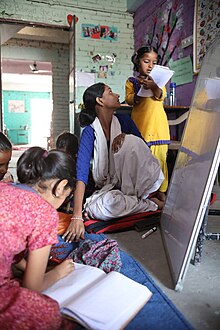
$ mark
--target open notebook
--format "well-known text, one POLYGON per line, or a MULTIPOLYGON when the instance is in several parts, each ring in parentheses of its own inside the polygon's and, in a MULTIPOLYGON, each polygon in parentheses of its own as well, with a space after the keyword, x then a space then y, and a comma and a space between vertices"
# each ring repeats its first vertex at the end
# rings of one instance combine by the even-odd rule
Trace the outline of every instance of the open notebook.
POLYGON ((59 304, 61 309, 61 313, 70 317, 82 324, 86 329, 107 330, 112 330, 123 329, 146 303, 152 295, 151 291, 145 286, 140 284, 117 272, 113 271, 107 274, 101 269, 86 265, 75 263, 75 270, 70 274, 57 282, 52 286, 43 292, 45 294, 56 300, 59 304))

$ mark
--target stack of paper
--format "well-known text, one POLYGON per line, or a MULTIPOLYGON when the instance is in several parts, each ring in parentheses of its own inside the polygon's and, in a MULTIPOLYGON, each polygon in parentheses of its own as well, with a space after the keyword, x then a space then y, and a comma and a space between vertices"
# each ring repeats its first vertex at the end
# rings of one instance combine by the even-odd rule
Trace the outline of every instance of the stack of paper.
MULTIPOLYGON (((156 84, 157 84, 159 88, 163 88, 171 78, 175 72, 167 67, 158 65, 155 65, 150 73, 150 75, 153 79, 156 84)), ((150 97, 154 95, 150 89, 146 90, 142 85, 137 95, 141 97, 150 97)))

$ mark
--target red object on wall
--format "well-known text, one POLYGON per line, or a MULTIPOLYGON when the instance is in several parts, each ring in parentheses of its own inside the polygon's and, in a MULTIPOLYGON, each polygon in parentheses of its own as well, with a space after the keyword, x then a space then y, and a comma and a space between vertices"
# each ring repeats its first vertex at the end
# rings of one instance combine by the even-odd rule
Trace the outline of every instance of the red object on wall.
POLYGON ((67 21, 70 26, 71 24, 73 19, 73 15, 69 14, 67 16, 67 21))
POLYGON ((68 14, 67 17, 67 21, 70 27, 74 17, 75 21, 75 25, 78 21, 78 17, 77 17, 74 15, 68 14))

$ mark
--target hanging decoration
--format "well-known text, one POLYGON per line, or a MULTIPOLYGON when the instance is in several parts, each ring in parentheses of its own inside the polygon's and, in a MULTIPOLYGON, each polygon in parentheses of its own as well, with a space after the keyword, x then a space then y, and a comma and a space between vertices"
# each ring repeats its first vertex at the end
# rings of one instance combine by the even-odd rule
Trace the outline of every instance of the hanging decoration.
POLYGON ((67 17, 67 21, 69 25, 70 27, 74 18, 75 20, 75 25, 78 21, 78 17, 74 15, 68 14, 67 17))
POLYGON ((108 62, 112 64, 115 63, 115 62, 117 55, 114 53, 110 54, 103 55, 97 54, 93 56, 92 55, 92 59, 94 63, 98 62, 102 60, 106 60, 108 62))
POLYGON ((97 73, 97 77, 100 78, 107 78, 108 74, 112 76, 116 75, 115 74, 115 72, 113 69, 114 63, 115 65, 117 55, 115 53, 101 54, 94 54, 91 50, 89 54, 91 56, 91 60, 93 65, 90 70, 91 73, 97 73))

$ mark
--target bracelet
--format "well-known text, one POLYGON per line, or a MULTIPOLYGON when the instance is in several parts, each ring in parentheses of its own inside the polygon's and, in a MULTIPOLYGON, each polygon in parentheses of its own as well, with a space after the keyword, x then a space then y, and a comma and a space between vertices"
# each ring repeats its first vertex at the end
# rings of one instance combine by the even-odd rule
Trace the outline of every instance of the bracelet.
POLYGON ((84 222, 84 219, 82 217, 78 217, 75 216, 71 217, 71 220, 80 220, 84 222))

